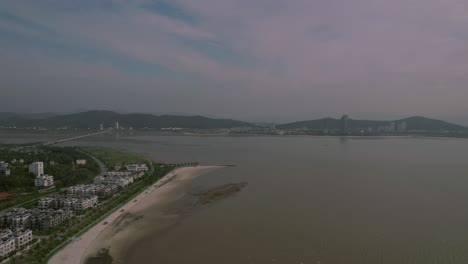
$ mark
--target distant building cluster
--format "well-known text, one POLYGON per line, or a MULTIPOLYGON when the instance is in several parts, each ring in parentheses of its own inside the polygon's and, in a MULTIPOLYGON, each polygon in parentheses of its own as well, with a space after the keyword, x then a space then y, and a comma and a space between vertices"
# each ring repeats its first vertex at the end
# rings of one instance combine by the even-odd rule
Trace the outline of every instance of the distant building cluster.
POLYGON ((379 126, 378 128, 378 132, 394 133, 397 132, 402 133, 407 131, 407 124, 405 121, 397 123, 398 122, 390 122, 388 125, 384 126, 379 126))
POLYGON ((0 232, 0 257, 5 257, 16 250, 16 249, 21 247, 29 243, 33 240, 32 231, 29 229, 22 230, 18 229, 14 232, 9 229, 2 229, 0 232))

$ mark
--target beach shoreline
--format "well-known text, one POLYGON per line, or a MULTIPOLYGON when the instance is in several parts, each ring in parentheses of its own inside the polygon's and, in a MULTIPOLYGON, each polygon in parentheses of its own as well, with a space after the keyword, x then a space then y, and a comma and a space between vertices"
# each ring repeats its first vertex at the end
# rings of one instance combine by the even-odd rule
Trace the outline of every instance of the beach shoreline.
POLYGON ((109 254, 113 257, 117 255, 118 249, 124 246, 121 238, 125 237, 125 233, 130 232, 129 228, 119 235, 116 233, 123 230, 114 231, 119 227, 120 222, 125 221, 128 215, 137 214, 142 215, 149 208, 166 202, 177 187, 181 185, 190 183, 194 178, 216 169, 222 168, 224 166, 198 166, 196 167, 187 167, 175 169, 167 174, 162 178, 141 192, 135 197, 123 205, 84 233, 75 239, 49 259, 48 264, 55 264, 65 263, 70 264, 79 264, 86 263, 88 258, 95 255, 103 248, 111 248, 109 254))

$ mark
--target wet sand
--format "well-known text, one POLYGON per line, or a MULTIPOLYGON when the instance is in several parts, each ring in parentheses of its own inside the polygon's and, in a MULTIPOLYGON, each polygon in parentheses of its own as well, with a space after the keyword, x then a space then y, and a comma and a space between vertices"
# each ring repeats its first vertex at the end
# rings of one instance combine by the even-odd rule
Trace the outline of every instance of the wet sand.
POLYGON ((135 241, 145 234, 144 230, 153 226, 157 228, 151 218, 161 222, 161 229, 165 226, 164 220, 170 220, 172 215, 162 211, 166 205, 183 197, 186 192, 186 187, 192 180, 201 175, 223 167, 219 166, 199 166, 197 167, 191 167, 181 168, 174 171, 165 176, 160 180, 142 192, 135 198, 127 203, 93 227, 64 248, 51 258, 48 263, 53 264, 65 263, 70 264, 93 263, 120 263, 126 248, 128 247, 135 241), (139 221, 143 218, 147 221, 139 221), (150 209, 150 214, 146 211, 150 209))

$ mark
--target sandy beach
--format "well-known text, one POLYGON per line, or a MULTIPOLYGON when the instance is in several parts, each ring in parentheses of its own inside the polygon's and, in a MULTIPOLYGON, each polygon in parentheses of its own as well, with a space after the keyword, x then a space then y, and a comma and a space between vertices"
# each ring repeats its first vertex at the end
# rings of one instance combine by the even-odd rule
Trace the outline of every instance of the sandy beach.
POLYGON ((101 221, 82 235, 78 237, 55 255, 49 260, 48 264, 78 264, 85 263, 88 257, 96 255, 100 250, 104 248, 108 250, 108 254, 114 258, 114 263, 118 263, 119 253, 132 242, 128 238, 142 232, 140 231, 145 229, 142 225, 149 224, 138 220, 144 217, 149 217, 144 212, 150 208, 154 211, 159 205, 163 205, 176 200, 185 195, 185 188, 192 180, 201 175, 223 167, 220 166, 200 166, 196 167, 188 167, 176 169, 165 176, 157 182, 143 191, 136 197, 101 221))

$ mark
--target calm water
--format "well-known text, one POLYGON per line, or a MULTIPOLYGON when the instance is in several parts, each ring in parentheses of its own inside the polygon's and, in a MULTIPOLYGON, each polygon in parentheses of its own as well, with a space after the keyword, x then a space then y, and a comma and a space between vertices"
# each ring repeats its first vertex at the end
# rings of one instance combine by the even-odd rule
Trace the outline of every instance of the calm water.
POLYGON ((123 148, 145 153, 164 161, 198 161, 204 164, 236 164, 237 166, 212 173, 195 181, 194 188, 231 182, 248 181, 248 187, 235 196, 209 206, 197 212, 163 234, 150 234, 128 253, 128 263, 217 263, 293 263, 336 264, 419 263, 423 264, 442 263, 468 263, 468 164, 467 160, 468 140, 436 139, 352 139, 305 137, 207 137, 149 136, 114 139, 103 138, 70 143, 76 145, 100 145, 123 148))

